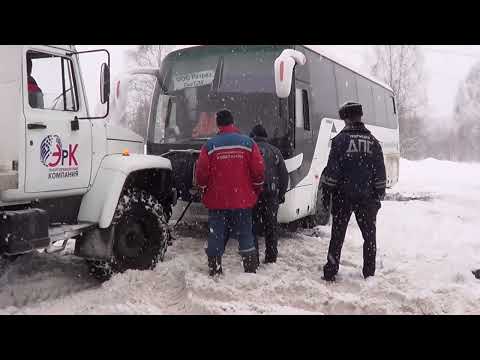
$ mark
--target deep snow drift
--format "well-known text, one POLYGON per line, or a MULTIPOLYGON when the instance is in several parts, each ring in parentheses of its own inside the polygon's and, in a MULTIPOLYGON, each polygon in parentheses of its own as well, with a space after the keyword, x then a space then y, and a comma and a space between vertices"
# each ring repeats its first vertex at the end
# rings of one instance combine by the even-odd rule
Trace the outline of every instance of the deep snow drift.
POLYGON ((313 314, 480 314, 480 281, 473 277, 471 270, 480 267, 480 165, 460 164, 429 159, 418 162, 402 161, 400 182, 389 194, 380 211, 377 223, 378 234, 377 276, 366 281, 361 277, 362 255, 362 241, 360 232, 353 216, 351 220, 342 254, 342 262, 336 284, 328 284, 321 280, 321 268, 325 262, 330 233, 330 226, 283 235, 279 243, 279 258, 277 264, 261 266, 257 274, 244 274, 236 249, 236 241, 230 241, 224 259, 224 276, 216 280, 208 278, 204 249, 206 230, 200 226, 184 227, 178 231, 174 245, 169 248, 165 262, 159 264, 155 270, 146 272, 128 271, 101 285, 89 277, 82 260, 71 256, 72 246, 62 255, 32 254, 2 268, 0 275, 0 314, 313 314))

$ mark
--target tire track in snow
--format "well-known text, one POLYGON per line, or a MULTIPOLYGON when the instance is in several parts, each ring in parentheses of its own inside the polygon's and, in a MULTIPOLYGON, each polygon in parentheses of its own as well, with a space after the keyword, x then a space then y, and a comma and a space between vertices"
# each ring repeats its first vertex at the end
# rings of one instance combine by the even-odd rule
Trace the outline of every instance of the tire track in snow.
MULTIPOLYGON (((330 239, 330 227, 319 227, 294 234, 284 232, 279 242, 278 264, 262 265, 257 274, 244 274, 237 250, 237 241, 232 239, 228 245, 224 260, 224 276, 214 280, 208 277, 204 246, 207 234, 205 226, 185 226, 178 229, 174 243, 167 252, 165 262, 159 263, 155 270, 143 272, 131 271, 117 275, 101 286, 82 276, 86 270, 83 260, 68 256, 36 254, 31 270, 23 261, 7 273, 0 275, 0 313, 48 314, 53 313, 80 314, 275 314, 279 313, 322 314, 413 314, 480 313, 480 282, 471 277, 468 266, 476 261, 474 253, 478 246, 475 239, 470 239, 476 225, 470 207, 475 204, 441 196, 429 201, 386 201, 377 222, 378 233, 377 272, 374 278, 364 280, 361 274, 363 241, 354 217, 351 221, 342 253, 342 261, 337 283, 330 284, 320 279, 330 239), (451 216, 452 205, 459 216, 451 216)), ((264 241, 260 238, 260 246, 263 258, 264 241)))
POLYGON ((88 268, 83 260, 70 255, 46 254, 37 252, 33 252, 17 258, 17 259, 10 263, 3 260, 0 272, 0 309, 9 308, 19 308, 40 302, 59 298, 88 289, 98 287, 99 283, 88 275, 88 268))

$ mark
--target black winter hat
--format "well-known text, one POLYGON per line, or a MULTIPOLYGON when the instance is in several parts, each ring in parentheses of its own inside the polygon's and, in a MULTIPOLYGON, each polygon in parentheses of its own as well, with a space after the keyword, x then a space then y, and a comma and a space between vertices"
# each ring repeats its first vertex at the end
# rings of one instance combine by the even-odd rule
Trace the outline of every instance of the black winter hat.
POLYGON ((250 134, 250 137, 254 138, 255 137, 259 137, 268 138, 268 136, 266 130, 261 124, 257 124, 252 130, 250 134))
POLYGON ((234 122, 232 113, 229 110, 225 109, 224 110, 218 111, 216 114, 217 127, 218 126, 227 126, 233 124, 234 122))
POLYGON ((354 102, 346 102, 340 109, 339 111, 339 115, 341 120, 349 119, 353 117, 358 116, 362 117, 363 115, 363 108, 361 104, 354 102))

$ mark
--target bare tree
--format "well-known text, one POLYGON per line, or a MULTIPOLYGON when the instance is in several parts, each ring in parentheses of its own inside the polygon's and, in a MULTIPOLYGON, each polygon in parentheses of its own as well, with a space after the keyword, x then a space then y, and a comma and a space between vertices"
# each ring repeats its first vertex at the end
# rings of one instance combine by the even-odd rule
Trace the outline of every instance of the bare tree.
MULTIPOLYGON (((135 67, 147 67, 160 68, 162 60, 168 53, 176 47, 176 45, 138 45, 134 50, 127 50, 127 57, 130 62, 130 66, 135 67)), ((132 81, 129 89, 133 91, 139 96, 138 103, 146 103, 145 97, 151 96, 153 92, 154 82, 150 81, 145 81, 145 77, 139 77, 139 79, 132 81)))
MULTIPOLYGON (((151 76, 145 75, 135 75, 129 79, 127 92, 124 111, 117 121, 121 123, 121 125, 126 126, 141 136, 145 136, 148 117, 154 91, 155 81, 151 76)), ((128 50, 126 55, 129 62, 129 67, 138 67, 142 68, 147 67, 160 68, 162 60, 169 52, 175 48, 175 45, 139 45, 134 49, 128 50)))
POLYGON ((138 45, 136 49, 130 50, 127 51, 127 55, 130 62, 134 65, 140 67, 160 67, 162 61, 165 56, 171 51, 175 49, 177 45, 138 45))
POLYGON ((128 50, 127 55, 128 59, 135 65, 141 67, 160 67, 162 56, 162 45, 138 45, 136 49, 128 50))
POLYGON ((391 87, 396 97, 397 106, 399 117, 402 118, 419 112, 423 109, 427 102, 426 95, 423 55, 419 46, 415 45, 379 45, 374 47, 375 57, 375 62, 371 70, 372 74, 380 79, 391 87))
POLYGON ((480 62, 473 66, 465 80, 460 86, 457 94, 454 112, 455 136, 455 160, 462 161, 480 161, 480 62))
MULTIPOLYGON (((127 57, 130 62, 130 66, 135 67, 151 67, 160 68, 164 54, 168 49, 168 45, 138 45, 136 49, 128 50, 127 53, 127 57)), ((147 102, 146 97, 150 96, 153 92, 154 81, 145 81, 145 77, 141 76, 132 81, 129 87, 132 92, 137 99, 133 103, 144 104, 147 102)))
POLYGON ((402 155, 411 155, 408 157, 417 157, 415 147, 419 153, 420 150, 418 141, 421 137, 423 127, 421 113, 427 103, 424 70, 424 62, 422 53, 420 47, 415 45, 379 45, 374 47, 374 63, 371 69, 372 74, 384 82, 391 87, 395 95, 397 107, 397 112, 400 125, 400 139, 402 147, 402 155))

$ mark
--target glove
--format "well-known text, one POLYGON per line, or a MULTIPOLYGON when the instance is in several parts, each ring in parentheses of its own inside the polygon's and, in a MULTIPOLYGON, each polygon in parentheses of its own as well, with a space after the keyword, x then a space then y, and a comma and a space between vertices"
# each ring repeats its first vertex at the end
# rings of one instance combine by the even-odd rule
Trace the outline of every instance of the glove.
POLYGON ((206 186, 194 186, 193 188, 194 192, 195 192, 201 196, 199 197, 203 197, 205 195, 207 188, 206 186))

